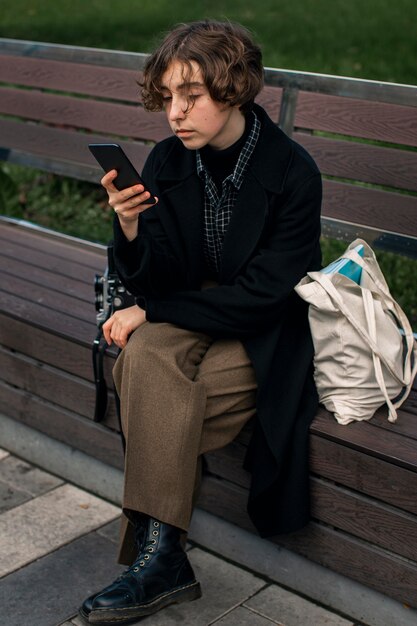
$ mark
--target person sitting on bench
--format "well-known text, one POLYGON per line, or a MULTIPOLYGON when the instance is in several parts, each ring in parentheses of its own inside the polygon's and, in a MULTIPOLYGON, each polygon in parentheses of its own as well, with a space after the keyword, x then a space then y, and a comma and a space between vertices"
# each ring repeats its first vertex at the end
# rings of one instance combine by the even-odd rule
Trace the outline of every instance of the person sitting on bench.
POLYGON ((114 369, 115 386, 119 397, 125 456, 122 538, 119 561, 129 567, 117 580, 85 601, 79 612, 90 624, 122 624, 155 612, 169 604, 199 598, 201 591, 183 547, 201 474, 201 456, 230 443, 252 417, 254 424, 245 464, 252 477, 247 511, 262 537, 298 530, 309 521, 308 430, 318 405, 312 367, 313 351, 306 305, 293 290, 307 271, 321 268, 320 235, 321 175, 311 156, 285 135, 255 101, 264 84, 261 51, 247 30, 238 24, 208 20, 175 26, 147 61, 142 82, 143 105, 150 111, 164 110, 174 135, 155 145, 143 169, 143 179, 157 198, 157 204, 146 203, 150 196, 141 184, 118 192, 114 185, 115 169, 101 179, 115 213, 114 230, 114 261, 121 280, 137 300, 134 306, 115 312, 104 325, 105 339, 122 349, 114 369))

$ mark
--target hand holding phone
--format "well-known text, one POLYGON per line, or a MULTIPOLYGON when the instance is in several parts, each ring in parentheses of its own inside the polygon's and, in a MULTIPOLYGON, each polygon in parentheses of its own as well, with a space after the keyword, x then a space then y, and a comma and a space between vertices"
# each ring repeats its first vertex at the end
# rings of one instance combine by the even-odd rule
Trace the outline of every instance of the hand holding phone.
POLYGON ((155 204, 157 200, 149 189, 145 182, 136 170, 122 149, 119 144, 89 144, 88 148, 106 173, 114 169, 118 172, 117 176, 113 182, 114 186, 120 191, 138 184, 143 184, 144 190, 150 192, 150 197, 145 200, 143 204, 155 204))

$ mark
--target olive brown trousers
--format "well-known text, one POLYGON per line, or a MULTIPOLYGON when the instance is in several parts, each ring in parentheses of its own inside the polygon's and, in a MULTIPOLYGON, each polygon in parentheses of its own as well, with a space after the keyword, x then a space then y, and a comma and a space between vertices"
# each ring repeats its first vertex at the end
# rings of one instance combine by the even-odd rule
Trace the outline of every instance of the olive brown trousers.
POLYGON ((204 334, 183 329, 167 323, 145 323, 132 334, 117 360, 113 372, 115 384, 120 400, 122 431, 126 442, 123 505, 123 518, 119 559, 120 563, 131 564, 135 557, 133 525, 129 523, 137 511, 187 531, 191 518, 195 485, 198 480, 201 455, 224 446, 231 442, 255 412, 256 384, 253 367, 241 342, 234 339, 213 339, 204 334))

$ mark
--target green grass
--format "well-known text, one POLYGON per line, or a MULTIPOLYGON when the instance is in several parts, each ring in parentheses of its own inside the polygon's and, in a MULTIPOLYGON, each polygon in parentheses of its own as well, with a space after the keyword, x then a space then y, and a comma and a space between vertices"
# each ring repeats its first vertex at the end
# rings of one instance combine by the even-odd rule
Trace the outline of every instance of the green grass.
POLYGON ((10 164, 3 164, 0 169, 0 211, 8 216, 34 222, 41 226, 90 240, 105 243, 111 240, 113 212, 107 202, 107 195, 103 189, 97 185, 64 177, 59 177, 49 173, 10 164))

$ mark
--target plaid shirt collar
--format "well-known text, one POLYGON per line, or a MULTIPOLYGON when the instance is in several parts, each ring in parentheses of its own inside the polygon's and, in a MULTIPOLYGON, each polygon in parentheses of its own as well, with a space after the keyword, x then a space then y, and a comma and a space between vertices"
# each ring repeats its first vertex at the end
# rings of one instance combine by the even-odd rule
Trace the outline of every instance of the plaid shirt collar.
MULTIPOLYGON (((252 111, 253 119, 253 125, 245 143, 240 153, 233 172, 227 177, 223 183, 223 187, 226 181, 230 182, 238 191, 241 187, 248 162, 253 152, 260 134, 260 123, 254 111, 252 111)), ((200 151, 197 149, 196 154, 197 172, 200 178, 202 178, 207 183, 211 178, 210 174, 203 162, 200 151)), ((215 187, 214 183, 210 187, 215 187)))

